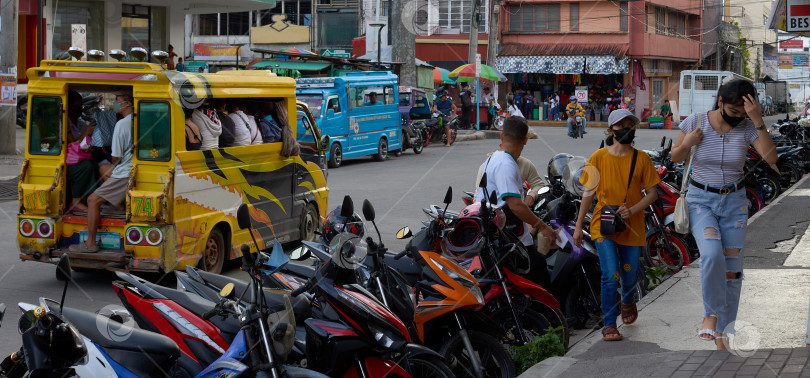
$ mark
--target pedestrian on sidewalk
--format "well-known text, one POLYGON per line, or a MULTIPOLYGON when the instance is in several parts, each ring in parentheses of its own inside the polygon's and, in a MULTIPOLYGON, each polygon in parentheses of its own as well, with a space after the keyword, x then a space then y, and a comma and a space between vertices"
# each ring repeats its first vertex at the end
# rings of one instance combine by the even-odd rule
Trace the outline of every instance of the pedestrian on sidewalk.
POLYGON ((460 128, 465 129, 471 129, 471 121, 474 107, 477 111, 477 107, 474 103, 472 99, 472 92, 468 89, 468 85, 466 82, 462 82, 461 85, 462 90, 460 94, 461 106, 461 113, 460 128))
POLYGON ((694 146, 689 184, 686 198, 688 203, 690 228, 699 248, 702 297, 704 309, 702 324, 697 336, 703 340, 715 341, 717 349, 726 349, 725 333, 734 333, 733 324, 736 320, 743 275, 743 253, 748 213, 743 171, 748 147, 751 143, 765 161, 773 165, 777 160, 777 154, 762 117, 755 87, 747 80, 733 80, 720 87, 714 109, 705 113, 689 115, 680 125, 681 132, 672 150, 672 160, 677 163, 686 160, 694 146))
POLYGON ((604 327, 602 331, 603 341, 617 341, 623 339, 617 328, 617 318, 620 313, 624 325, 632 324, 638 317, 635 299, 641 247, 646 244, 644 210, 658 198, 656 186, 660 180, 654 165, 647 154, 632 147, 634 136, 639 119, 626 109, 618 109, 609 114, 606 147, 597 150, 590 158, 580 180, 587 189, 583 196, 573 237, 575 246, 582 246, 584 220, 596 195, 598 200, 593 213, 590 230, 598 252, 601 270, 601 308, 603 313, 604 327), (607 223, 609 217, 602 215, 606 205, 615 210, 612 215, 620 216, 627 228, 623 231, 611 233, 607 223), (621 312, 616 295, 621 281, 621 312), (646 189, 646 195, 641 192, 646 189))

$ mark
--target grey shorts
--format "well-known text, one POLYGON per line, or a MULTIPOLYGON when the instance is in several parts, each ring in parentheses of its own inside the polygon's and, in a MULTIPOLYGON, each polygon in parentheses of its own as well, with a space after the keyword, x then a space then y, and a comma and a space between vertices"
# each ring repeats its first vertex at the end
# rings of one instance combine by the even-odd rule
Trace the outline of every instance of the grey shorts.
POLYGON ((94 193, 115 206, 121 205, 124 201, 128 185, 129 178, 108 178, 94 193))

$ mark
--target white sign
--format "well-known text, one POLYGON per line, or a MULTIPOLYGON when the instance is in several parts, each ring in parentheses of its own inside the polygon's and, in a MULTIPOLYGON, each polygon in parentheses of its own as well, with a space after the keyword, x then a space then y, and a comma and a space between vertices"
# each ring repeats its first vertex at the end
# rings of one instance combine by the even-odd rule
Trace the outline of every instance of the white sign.
POLYGON ((810 0, 787 0, 786 11, 787 18, 786 21, 786 30, 790 32, 797 32, 810 31, 810 0))
POLYGON ((481 73, 481 56, 480 54, 476 54, 475 67, 476 77, 480 77, 481 73))
MULTIPOLYGON (((71 24, 71 47, 77 47, 81 49, 85 53, 87 52, 86 33, 86 24, 71 24)), ((87 60, 84 56, 81 60, 87 60)))
POLYGON ((16 89, 17 79, 16 74, 0 74, 0 106, 17 106, 17 93, 16 89))
POLYGON ((577 98, 577 102, 580 104, 586 104, 588 101, 588 87, 586 86, 579 86, 575 87, 575 97, 577 98))

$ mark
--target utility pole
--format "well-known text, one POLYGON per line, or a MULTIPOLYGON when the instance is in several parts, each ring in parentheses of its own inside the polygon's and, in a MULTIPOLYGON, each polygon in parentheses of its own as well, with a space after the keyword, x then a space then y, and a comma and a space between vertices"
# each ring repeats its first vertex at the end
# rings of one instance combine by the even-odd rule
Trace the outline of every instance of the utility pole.
POLYGON ((417 82, 415 60, 415 34, 417 29, 413 27, 410 28, 406 27, 405 22, 409 22, 411 26, 415 25, 417 14, 416 0, 411 0, 411 7, 405 8, 401 0, 387 0, 389 5, 389 13, 391 16, 389 24, 391 39, 389 40, 392 47, 392 61, 401 63, 399 75, 399 84, 406 86, 417 86, 417 82), (411 14, 406 15, 405 20, 403 20, 403 8, 411 10, 411 14))
POLYGON ((468 63, 474 64, 476 60, 476 55, 478 52, 478 37, 479 15, 479 0, 471 0, 471 5, 472 11, 470 17, 469 49, 468 63))
MULTIPOLYGON (((0 72, 7 74, 11 73, 16 74, 17 58, 18 5, 18 0, 0 0, 0 72)), ((16 103, 12 106, 0 106, 0 154, 7 154, 12 155, 16 154, 16 103)))
MULTIPOLYGON (((496 0, 489 0, 489 21, 488 40, 486 64, 494 68, 496 64, 496 60, 498 40, 500 2, 496 0)), ((497 82, 495 82, 491 92, 496 100, 498 97, 497 82)))

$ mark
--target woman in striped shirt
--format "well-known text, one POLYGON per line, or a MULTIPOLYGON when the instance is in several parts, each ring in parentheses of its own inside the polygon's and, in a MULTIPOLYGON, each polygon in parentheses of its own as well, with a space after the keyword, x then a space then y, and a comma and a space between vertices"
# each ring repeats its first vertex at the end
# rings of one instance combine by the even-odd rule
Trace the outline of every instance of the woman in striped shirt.
POLYGON ((777 156, 773 141, 765 128, 755 88, 748 80, 733 80, 720 86, 714 110, 690 115, 680 125, 681 132, 672 150, 672 161, 677 162, 684 161, 695 147, 687 195, 691 231, 697 242, 701 256, 700 267, 704 317, 698 335, 701 339, 715 342, 718 349, 726 349, 727 343, 725 333, 733 333, 740 297, 744 243, 748 212, 748 205, 743 179, 747 148, 751 143, 769 164, 776 164, 777 156))

